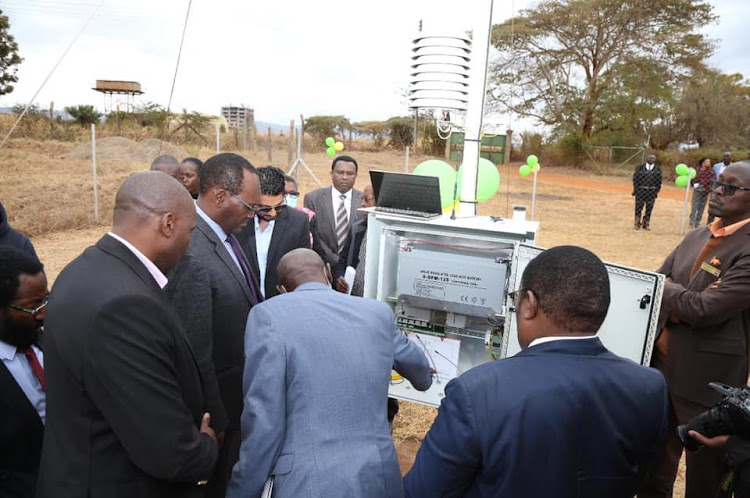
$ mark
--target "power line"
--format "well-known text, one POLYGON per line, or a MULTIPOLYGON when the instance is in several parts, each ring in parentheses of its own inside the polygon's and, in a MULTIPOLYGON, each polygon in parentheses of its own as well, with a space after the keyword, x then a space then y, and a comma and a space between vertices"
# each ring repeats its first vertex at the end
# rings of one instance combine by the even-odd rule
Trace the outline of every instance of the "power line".
POLYGON ((60 57, 50 72, 27 104, 22 112, 16 120, 11 128, 0 143, 0 150, 3 147, 17 126, 20 121, 26 114, 38 95, 57 68, 86 28, 94 17, 97 12, 104 2, 104 0, 101 0, 74 38, 60 57))

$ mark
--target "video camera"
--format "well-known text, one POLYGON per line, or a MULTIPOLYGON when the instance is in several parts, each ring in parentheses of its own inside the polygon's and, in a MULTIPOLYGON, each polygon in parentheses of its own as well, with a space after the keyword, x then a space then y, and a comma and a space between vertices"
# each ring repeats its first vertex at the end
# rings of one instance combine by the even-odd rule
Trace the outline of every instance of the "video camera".
POLYGON ((750 387, 746 386, 735 388, 719 383, 708 383, 711 388, 723 395, 722 399, 712 408, 696 417, 687 424, 678 426, 677 433, 684 447, 690 451, 697 451, 702 445, 687 433, 693 430, 709 438, 721 435, 737 435, 750 437, 750 387))

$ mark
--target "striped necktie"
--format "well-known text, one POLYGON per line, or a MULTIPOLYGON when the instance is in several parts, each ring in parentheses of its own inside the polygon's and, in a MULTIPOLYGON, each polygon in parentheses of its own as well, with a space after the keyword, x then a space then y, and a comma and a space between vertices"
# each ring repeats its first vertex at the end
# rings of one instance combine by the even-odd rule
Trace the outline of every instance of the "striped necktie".
POLYGON ((338 252, 341 251, 345 243, 348 232, 348 218, 345 206, 346 196, 345 194, 339 195, 340 201, 337 211, 336 218, 336 231, 338 247, 338 252))

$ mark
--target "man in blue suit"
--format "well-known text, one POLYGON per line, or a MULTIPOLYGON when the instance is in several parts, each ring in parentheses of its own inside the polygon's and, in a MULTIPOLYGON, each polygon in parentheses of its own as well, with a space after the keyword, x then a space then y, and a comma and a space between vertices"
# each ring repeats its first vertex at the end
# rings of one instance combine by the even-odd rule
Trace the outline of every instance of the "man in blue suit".
POLYGON ((563 246, 547 250, 530 262, 523 275, 521 286, 514 294, 519 340, 524 350, 516 356, 477 367, 450 382, 435 421, 419 450, 414 466, 404 479, 407 497, 511 497, 600 498, 633 497, 654 452, 665 439, 667 424, 667 389, 661 373, 610 353, 595 335, 606 316, 611 296, 607 269, 595 255, 581 247, 563 246))
POLYGON ((246 363, 243 380, 244 402, 241 424, 242 442, 239 463, 235 466, 227 497, 251 498, 260 496, 269 477, 273 477, 273 498, 373 497, 384 498, 404 496, 395 448, 390 435, 385 409, 392 367, 420 390, 428 390, 432 380, 428 362, 420 350, 397 329, 393 312, 385 303, 341 294, 332 289, 330 270, 316 253, 308 249, 295 249, 281 258, 278 271, 282 294, 252 308, 248 320, 245 341, 246 363))

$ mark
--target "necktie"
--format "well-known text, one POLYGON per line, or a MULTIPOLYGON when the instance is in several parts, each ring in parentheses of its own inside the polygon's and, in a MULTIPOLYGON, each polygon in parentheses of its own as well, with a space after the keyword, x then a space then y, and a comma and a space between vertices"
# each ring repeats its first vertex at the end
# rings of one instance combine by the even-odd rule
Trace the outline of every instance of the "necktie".
POLYGON ((345 243, 348 232, 348 219, 345 205, 346 195, 342 194, 338 197, 340 198, 340 203, 337 210, 336 219, 336 231, 338 247, 338 252, 341 251, 345 243))
POLYGON ((25 348, 19 348, 18 352, 22 353, 26 358, 34 374, 39 381, 42 387, 42 389, 46 391, 46 384, 44 374, 44 370, 32 348, 30 346, 25 348))
POLYGON ((227 235, 227 241, 230 245, 239 263, 242 272, 251 291, 251 303, 254 305, 258 303, 257 293, 248 267, 246 263, 244 254, 236 238, 233 234, 227 235))
POLYGON ((362 239, 358 257, 358 263, 356 269, 354 281, 352 287, 351 295, 362 297, 364 289, 365 270, 366 264, 366 254, 367 234, 365 233, 362 239))

